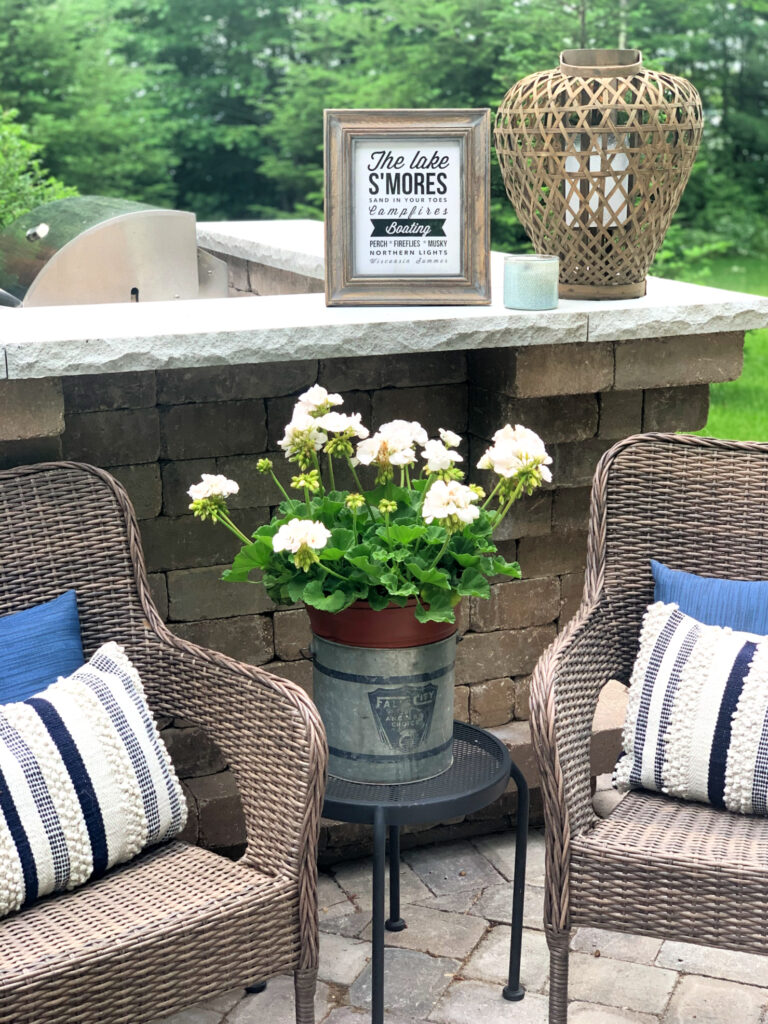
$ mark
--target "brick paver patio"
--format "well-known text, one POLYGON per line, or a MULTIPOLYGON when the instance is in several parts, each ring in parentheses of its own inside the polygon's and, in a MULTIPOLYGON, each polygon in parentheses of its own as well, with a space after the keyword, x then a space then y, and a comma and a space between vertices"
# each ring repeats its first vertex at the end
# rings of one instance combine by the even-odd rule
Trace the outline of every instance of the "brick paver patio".
MULTIPOLYGON (((387 1024, 547 1024, 548 955, 541 922, 544 874, 544 835, 539 829, 531 833, 521 979, 528 993, 521 1003, 507 1003, 500 997, 508 962, 514 834, 509 833, 403 852, 401 907, 408 926, 402 933, 387 933, 385 990, 387 1024)), ((569 1023, 586 1024, 768 1024, 768 958, 615 933, 580 928, 572 941, 569 1023)), ((365 1024, 369 1021, 371 861, 367 859, 345 863, 320 877, 321 954, 316 1008, 318 1024, 365 1024)), ((239 990, 191 1007, 154 1024, 294 1024, 292 977, 278 977, 259 995, 246 995, 239 990)))

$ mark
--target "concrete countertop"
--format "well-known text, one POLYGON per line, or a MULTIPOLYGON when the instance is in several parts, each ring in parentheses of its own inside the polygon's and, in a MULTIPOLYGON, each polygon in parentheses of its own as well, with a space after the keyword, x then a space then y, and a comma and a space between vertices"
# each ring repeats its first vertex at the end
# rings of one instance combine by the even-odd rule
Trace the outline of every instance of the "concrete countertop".
MULTIPOLYGON (((706 334, 768 326, 768 298, 649 277, 647 295, 641 299, 597 302, 562 300, 555 311, 531 312, 508 310, 502 304, 503 253, 492 253, 493 303, 489 306, 378 307, 326 307, 322 293, 143 303, 0 309, 0 377, 24 378, 326 358, 524 346, 706 334)), ((309 221, 199 224, 198 237, 204 248, 312 277, 322 277, 322 223, 309 221)))

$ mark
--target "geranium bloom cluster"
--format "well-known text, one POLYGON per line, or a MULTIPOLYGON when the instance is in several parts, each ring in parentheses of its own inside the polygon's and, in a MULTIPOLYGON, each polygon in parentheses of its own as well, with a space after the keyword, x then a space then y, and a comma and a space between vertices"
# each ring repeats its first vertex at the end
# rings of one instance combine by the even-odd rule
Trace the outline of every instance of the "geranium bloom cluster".
POLYGON ((394 467, 405 467, 414 464, 416 460, 416 446, 428 444, 428 436, 426 431, 418 422, 397 419, 382 425, 374 435, 358 444, 356 454, 357 462, 363 465, 375 465, 378 470, 376 484, 392 479, 394 467))
POLYGON ((533 431, 518 424, 513 428, 508 423, 493 435, 493 444, 482 456, 477 464, 477 468, 491 470, 502 478, 499 489, 504 492, 518 490, 529 494, 544 481, 550 482, 552 478, 551 472, 548 467, 552 462, 540 437, 533 431))
POLYGON ((313 563, 319 560, 316 552, 325 547, 331 535, 330 531, 320 522, 316 521, 293 518, 287 523, 282 525, 272 538, 272 545, 274 552, 287 551, 292 554, 294 563, 297 568, 307 572, 313 563))
POLYGON ((226 498, 239 492, 239 485, 235 482, 222 475, 202 474, 201 481, 189 488, 188 493, 192 501, 189 507, 193 514, 203 520, 210 518, 214 520, 227 513, 226 498))
POLYGON ((455 480, 436 480, 425 495, 422 507, 422 517, 429 524, 436 520, 451 534, 478 518, 480 510, 475 503, 478 501, 478 494, 468 486, 462 484, 455 480))

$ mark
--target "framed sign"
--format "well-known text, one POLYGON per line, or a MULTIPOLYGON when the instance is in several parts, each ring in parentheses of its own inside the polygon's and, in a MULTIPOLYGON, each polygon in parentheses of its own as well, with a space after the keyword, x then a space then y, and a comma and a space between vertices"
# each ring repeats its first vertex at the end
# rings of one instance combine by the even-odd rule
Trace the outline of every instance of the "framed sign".
POLYGON ((486 109, 449 110, 325 110, 325 264, 326 304, 331 305, 385 305, 490 304, 490 230, 489 221, 490 111, 486 109))

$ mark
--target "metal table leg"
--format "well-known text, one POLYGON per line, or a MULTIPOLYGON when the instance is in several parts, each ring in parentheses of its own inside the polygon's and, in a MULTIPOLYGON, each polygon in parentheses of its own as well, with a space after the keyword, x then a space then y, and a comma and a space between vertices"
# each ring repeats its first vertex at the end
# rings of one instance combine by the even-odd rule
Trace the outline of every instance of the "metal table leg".
POLYGON ((516 821, 516 843, 513 888, 513 900, 509 974, 507 986, 503 990, 503 997, 510 1001, 519 1001, 524 997, 525 989, 520 983, 520 966, 524 903, 529 811, 529 792, 527 782, 517 766, 513 762, 511 766, 511 776, 516 784, 518 799, 516 821))
POLYGON ((374 813, 373 889, 372 894, 372 934, 371 995, 371 1016, 372 1024, 384 1024, 384 927, 386 831, 383 807, 377 806, 374 813))
POLYGON ((398 932, 406 929, 406 922, 400 917, 400 855, 399 826, 389 826, 389 873, 390 895, 390 915, 385 924, 385 928, 392 932, 398 932))

